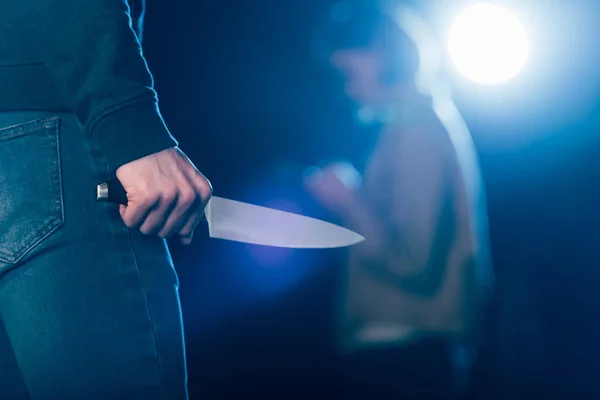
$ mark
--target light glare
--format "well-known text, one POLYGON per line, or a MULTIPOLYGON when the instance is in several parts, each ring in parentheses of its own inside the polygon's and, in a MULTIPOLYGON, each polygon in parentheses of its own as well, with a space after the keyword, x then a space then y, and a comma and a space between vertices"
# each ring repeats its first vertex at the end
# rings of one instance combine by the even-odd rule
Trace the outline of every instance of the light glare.
POLYGON ((455 66, 465 77, 477 83, 490 85, 505 82, 517 75, 524 66, 527 60, 529 51, 529 44, 526 31, 518 19, 504 8, 488 3, 480 3, 467 8, 455 19, 448 36, 448 51, 455 66))

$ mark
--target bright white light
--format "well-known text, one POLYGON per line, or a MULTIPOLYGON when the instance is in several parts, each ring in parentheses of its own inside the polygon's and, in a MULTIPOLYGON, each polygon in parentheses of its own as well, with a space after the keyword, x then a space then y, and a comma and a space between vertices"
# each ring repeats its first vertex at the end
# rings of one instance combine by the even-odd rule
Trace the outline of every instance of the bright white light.
POLYGON ((456 67, 464 76, 473 81, 482 84, 497 84, 510 80, 524 67, 529 51, 529 44, 526 31, 517 18, 504 8, 488 3, 478 3, 467 8, 455 19, 450 30, 448 38, 448 51, 456 67))

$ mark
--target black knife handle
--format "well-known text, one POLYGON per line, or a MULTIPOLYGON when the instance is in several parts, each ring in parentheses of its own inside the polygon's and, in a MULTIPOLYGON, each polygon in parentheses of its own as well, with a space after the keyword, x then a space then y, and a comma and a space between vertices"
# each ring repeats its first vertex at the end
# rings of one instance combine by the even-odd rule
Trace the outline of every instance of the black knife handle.
POLYGON ((119 180, 115 178, 103 183, 98 185, 97 188, 96 201, 127 205, 128 203, 127 193, 126 192, 119 180))
MULTIPOLYGON (((127 193, 118 179, 112 179, 108 181, 101 184, 97 185, 97 189, 96 200, 102 202, 107 202, 111 203, 127 205, 128 203, 127 193)), ((204 213, 200 219, 206 221, 206 216, 204 213)))

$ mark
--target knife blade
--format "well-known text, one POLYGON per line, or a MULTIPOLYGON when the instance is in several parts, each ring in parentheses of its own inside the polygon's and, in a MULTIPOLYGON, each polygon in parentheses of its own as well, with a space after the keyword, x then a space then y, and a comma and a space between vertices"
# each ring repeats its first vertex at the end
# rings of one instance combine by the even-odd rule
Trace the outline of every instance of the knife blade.
MULTIPOLYGON (((205 218, 208 223, 209 236, 214 238, 267 246, 293 248, 331 248, 351 246, 363 241, 364 237, 346 228, 324 221, 310 217, 215 196, 211 197, 205 209, 205 218)), ((117 179, 113 179, 97 186, 97 201, 108 202, 126 205, 128 201, 126 191, 117 179)))

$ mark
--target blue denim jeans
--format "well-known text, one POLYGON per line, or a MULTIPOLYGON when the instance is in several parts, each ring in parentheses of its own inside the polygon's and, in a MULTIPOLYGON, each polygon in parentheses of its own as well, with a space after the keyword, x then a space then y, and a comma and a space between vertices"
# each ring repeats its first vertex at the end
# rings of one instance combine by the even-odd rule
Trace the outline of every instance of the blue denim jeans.
POLYGON ((164 399, 175 400, 187 398, 184 338, 178 291, 178 279, 165 241, 127 228, 121 220, 117 205, 95 202, 95 186, 111 176, 98 144, 85 136, 83 128, 72 114, 20 111, 0 113, 0 399, 164 399))

